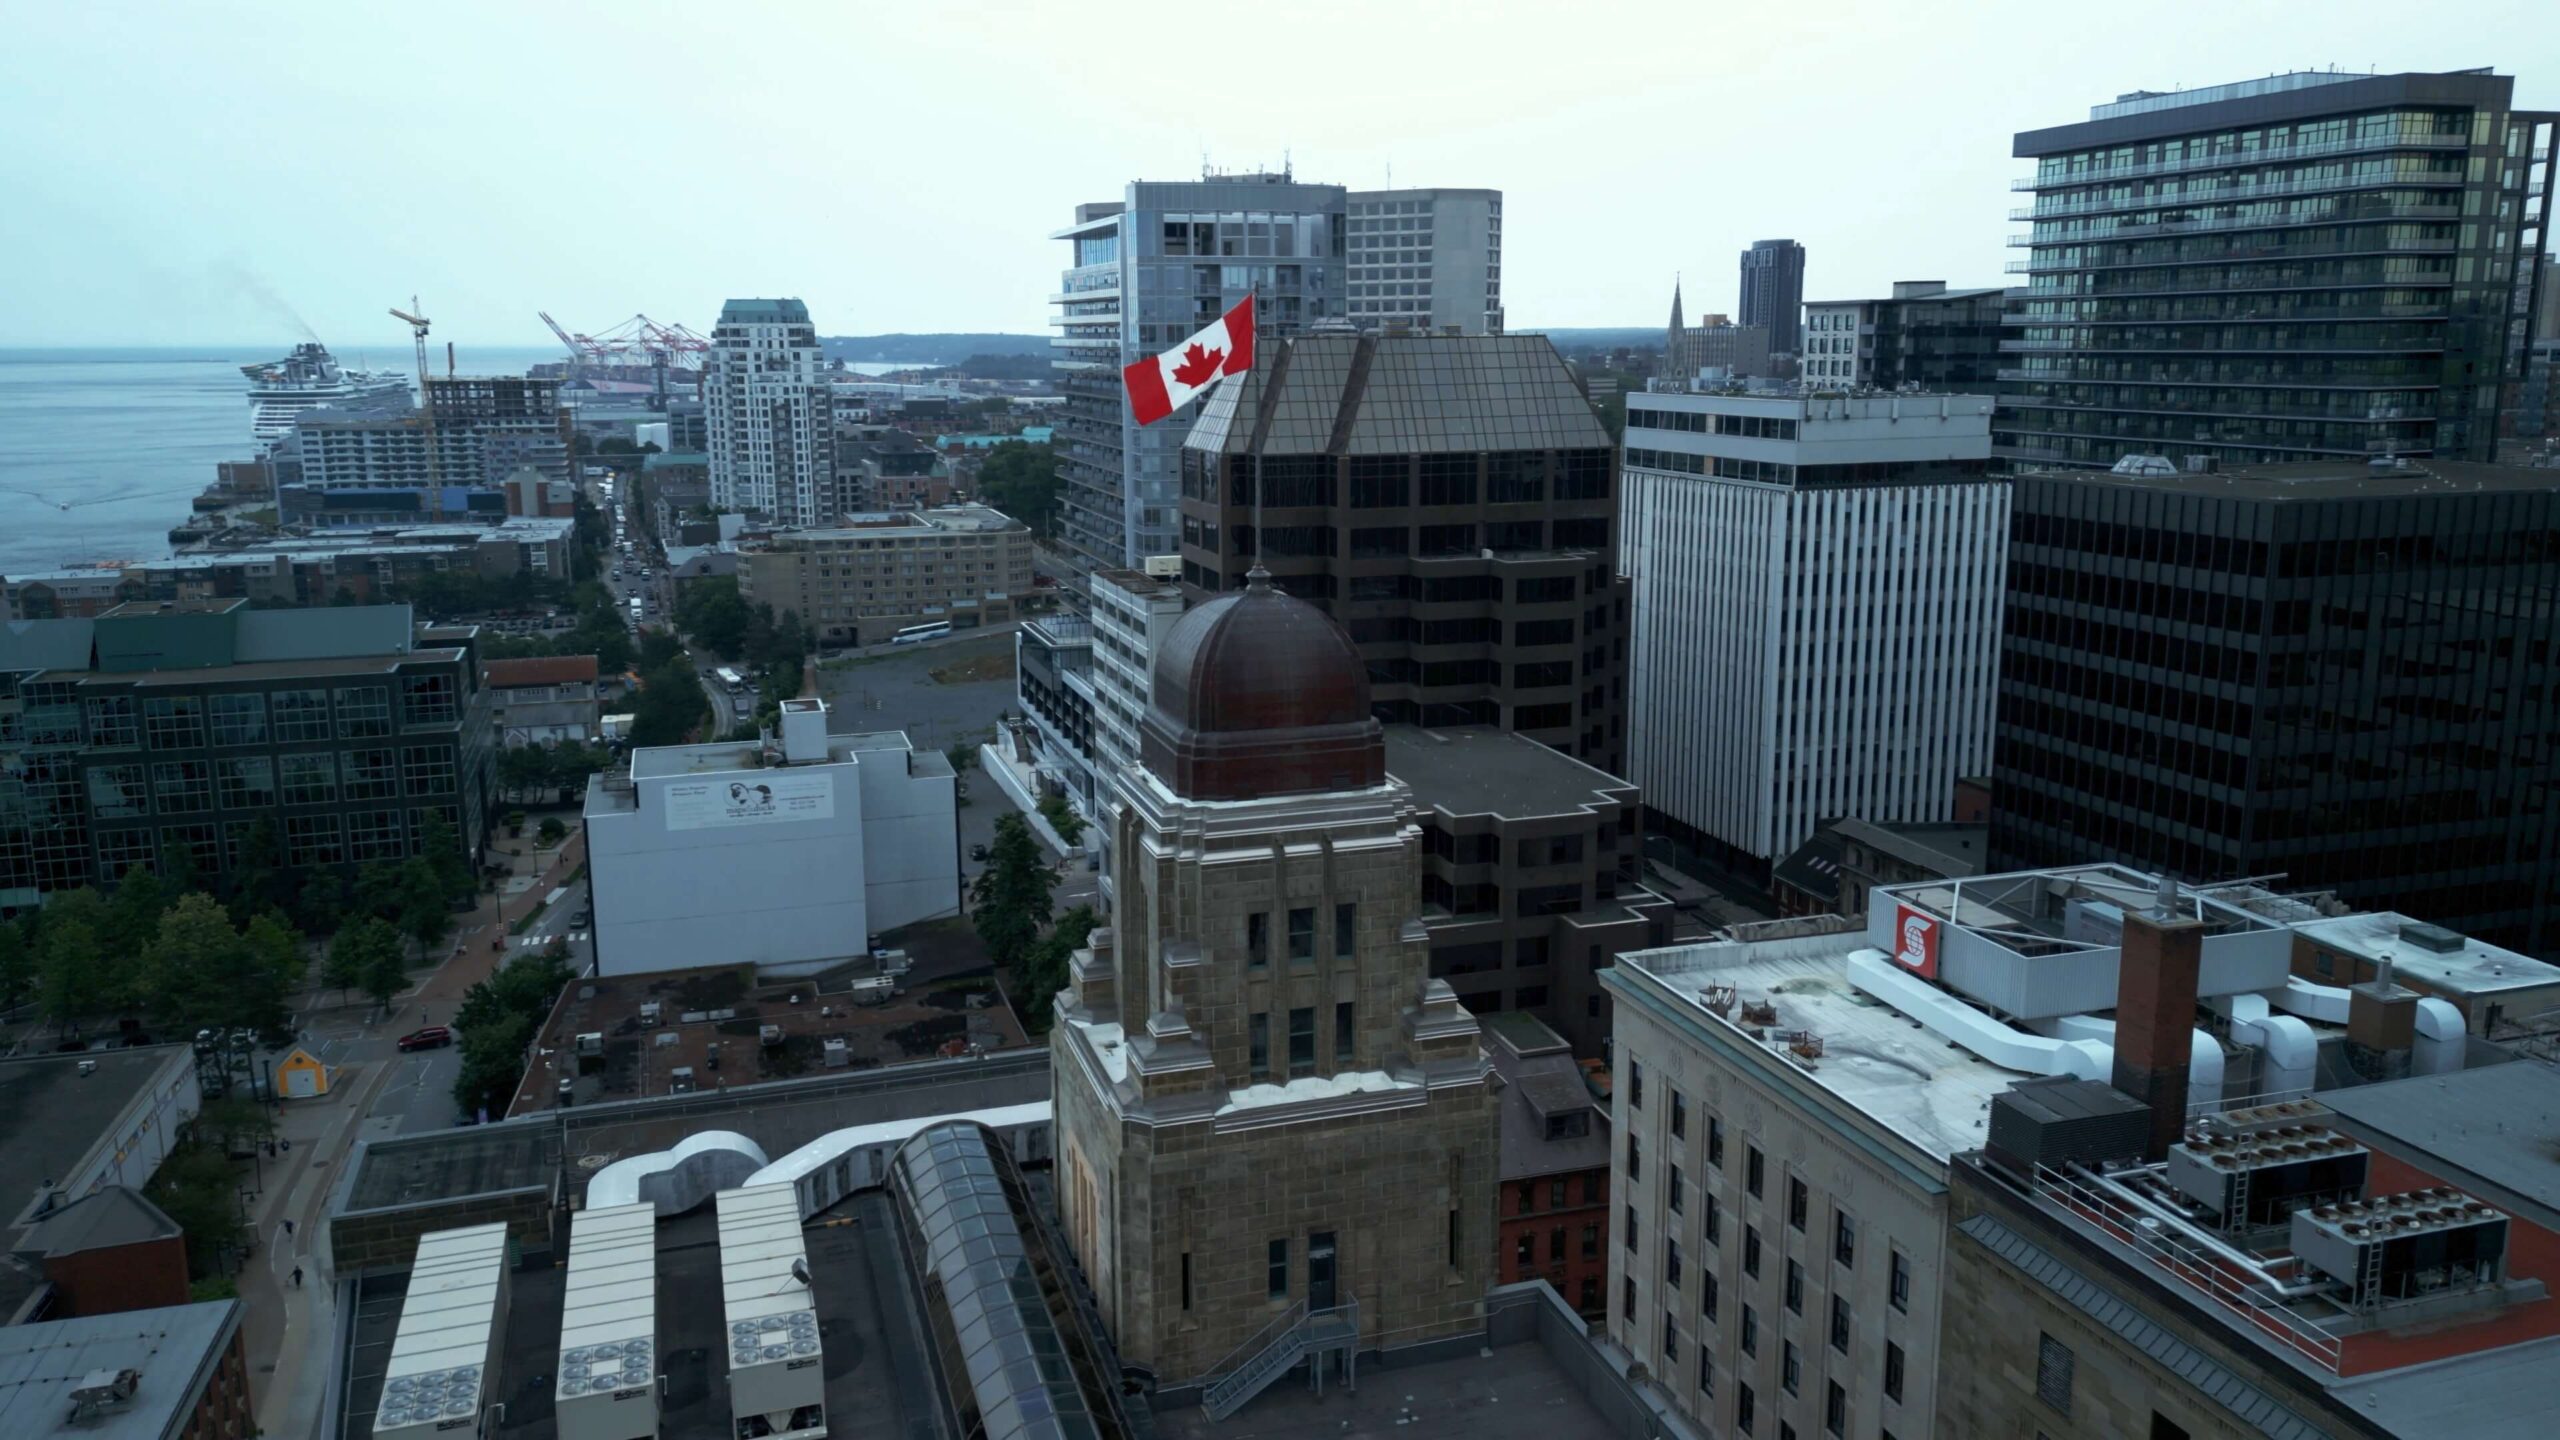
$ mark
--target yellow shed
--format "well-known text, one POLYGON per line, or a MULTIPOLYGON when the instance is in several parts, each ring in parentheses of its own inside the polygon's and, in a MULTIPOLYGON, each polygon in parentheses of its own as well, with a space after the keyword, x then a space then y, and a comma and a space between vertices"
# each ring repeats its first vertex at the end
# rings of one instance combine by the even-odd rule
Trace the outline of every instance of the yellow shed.
POLYGON ((332 1078, 329 1068, 306 1050, 297 1046, 276 1063, 275 1089, 278 1096, 287 1099, 320 1097, 328 1092, 332 1078))

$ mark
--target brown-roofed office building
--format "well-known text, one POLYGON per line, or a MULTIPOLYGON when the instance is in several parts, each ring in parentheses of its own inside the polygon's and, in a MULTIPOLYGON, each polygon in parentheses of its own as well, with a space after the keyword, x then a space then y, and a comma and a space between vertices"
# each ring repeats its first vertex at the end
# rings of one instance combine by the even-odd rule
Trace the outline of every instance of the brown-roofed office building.
POLYGON ((190 1297, 188 1263, 183 1233, 173 1220, 136 1189, 114 1184, 69 1203, 28 1227, 17 1246, 18 1254, 37 1263, 53 1292, 46 1305, 46 1318, 92 1315, 188 1304, 190 1297))
POLYGON ((1508 1010, 1532 1013, 1554 1027, 1580 1055, 1602 1056, 1611 1030, 1608 1002, 1595 977, 1621 953, 1667 943, 1672 906, 1641 883, 1642 796, 1635 786, 1525 737, 1482 726, 1442 730, 1390 725, 1386 730, 1387 773, 1411 788, 1421 826, 1421 918, 1429 944, 1431 977, 1446 981, 1464 1005, 1481 1016, 1508 1010))
POLYGON ((1503 1080, 1496 1271, 1500 1284, 1543 1280, 1587 1319, 1605 1319, 1604 1287, 1608 1270, 1610 1128, 1607 1107, 1561 1037, 1531 1016, 1512 1012, 1487 1018, 1488 1054, 1503 1080))
POLYGON ((1194 598, 1238 588, 1258 558, 1281 590, 1337 617, 1360 646, 1381 721, 1439 726, 1489 724, 1528 735, 1616 774, 1622 772, 1627 593, 1615 576, 1615 447, 1567 365, 1545 337, 1321 334, 1264 346, 1252 372, 1226 381, 1206 400, 1183 453, 1181 579, 1194 598))
POLYGON ((601 737, 601 717, 597 661, 593 655, 490 659, 484 667, 499 744, 503 747, 546 745, 562 741, 594 743, 601 737))

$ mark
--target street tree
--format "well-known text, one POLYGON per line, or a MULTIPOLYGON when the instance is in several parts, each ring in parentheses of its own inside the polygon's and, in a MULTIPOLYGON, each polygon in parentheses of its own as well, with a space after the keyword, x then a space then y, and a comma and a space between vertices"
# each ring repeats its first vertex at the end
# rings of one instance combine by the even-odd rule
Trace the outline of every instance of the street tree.
POLYGON ((1049 934, 1032 945, 1011 972, 1013 996, 1017 1011, 1034 1034, 1046 1032, 1052 1018, 1052 999, 1068 982, 1074 952, 1084 946, 1100 919, 1091 906, 1079 905, 1062 916, 1049 934))
POLYGON ((395 931, 392 944, 367 955, 366 967, 358 982, 365 993, 379 1005, 387 1007, 406 982, 403 952, 395 931))
POLYGON ((1021 961, 1053 914, 1051 894, 1057 879, 1043 861, 1038 842, 1023 815, 1010 812, 997 819, 988 864, 971 888, 975 927, 995 964, 1009 970, 1021 961))
POLYGON ((508 1014, 476 1028, 462 1027, 460 1067, 452 1093, 458 1110, 467 1115, 485 1113, 493 1118, 504 1114, 523 1076, 526 1050, 534 1032, 534 1019, 522 1014, 508 1014))
MULTIPOLYGON (((369 917, 342 928, 331 941, 323 969, 323 981, 344 993, 370 984, 368 978, 388 967, 396 973, 401 963, 401 937, 387 921, 369 917)), ((397 980, 392 987, 396 994, 397 980)))
POLYGON ((39 945, 37 961, 39 997, 45 1016, 67 1032, 75 1021, 105 1011, 114 979, 106 972, 104 948, 95 931, 82 919, 54 919, 45 925, 39 945))

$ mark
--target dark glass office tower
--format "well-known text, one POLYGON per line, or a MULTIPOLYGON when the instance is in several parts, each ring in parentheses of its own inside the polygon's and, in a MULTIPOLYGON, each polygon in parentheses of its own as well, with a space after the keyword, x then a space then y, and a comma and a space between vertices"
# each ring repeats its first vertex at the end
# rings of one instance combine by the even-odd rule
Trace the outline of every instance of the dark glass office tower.
POLYGON ((2503 380, 2519 374, 2550 205, 2555 116, 2511 110, 2512 79, 2484 71, 2368 76, 2307 72, 2194 91, 2132 94, 2093 109, 2087 122, 2018 134, 2014 154, 2037 161, 2033 205, 2011 215, 2034 225, 2010 241, 2029 253, 2007 269, 2033 277, 2010 311, 1995 454, 2019 463, 2108 466, 2127 453, 2212 456, 2230 465, 2389 454, 2492 460, 2503 380))
POLYGON ((1793 354, 1800 350, 1805 247, 1791 239, 1757 240, 1750 249, 1741 253, 1737 316, 1740 325, 1765 327, 1769 330, 1771 352, 1793 354))
POLYGON ((2448 461, 2329 462, 2203 473, 2027 472, 2016 479, 1997 729, 1991 871, 2110 859, 2200 880, 2281 875, 2288 889, 2331 889, 2360 908, 2395 909, 2546 959, 2560 953, 2560 713, 2552 691, 2560 599, 2560 490, 2549 471, 2448 461))
POLYGON ((1226 379, 1204 403, 1183 451, 1182 582, 1193 599, 1240 588, 1259 559, 1281 589, 1339 618, 1360 646, 1378 720, 1427 726, 1492 725, 1526 735, 1614 774, 1623 774, 1628 587, 1615 573, 1616 447, 1547 337, 1332 334, 1258 345, 1255 372, 1226 379))

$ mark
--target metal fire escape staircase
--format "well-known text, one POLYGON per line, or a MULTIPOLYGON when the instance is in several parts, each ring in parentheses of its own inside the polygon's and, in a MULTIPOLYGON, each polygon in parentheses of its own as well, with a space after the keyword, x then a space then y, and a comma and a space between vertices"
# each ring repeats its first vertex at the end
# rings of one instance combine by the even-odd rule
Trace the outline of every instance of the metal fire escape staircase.
POLYGON ((1304 1300, 1287 1309, 1213 1368, 1202 1390, 1202 1410, 1212 1422, 1226 1419, 1302 1360, 1310 1358, 1309 1388, 1322 1392, 1328 1355, 1339 1354, 1346 1388, 1356 1388, 1356 1356, 1359 1334, 1357 1299, 1349 1299, 1329 1309, 1310 1312, 1304 1300))

